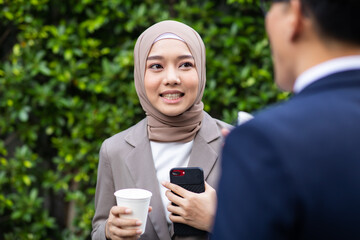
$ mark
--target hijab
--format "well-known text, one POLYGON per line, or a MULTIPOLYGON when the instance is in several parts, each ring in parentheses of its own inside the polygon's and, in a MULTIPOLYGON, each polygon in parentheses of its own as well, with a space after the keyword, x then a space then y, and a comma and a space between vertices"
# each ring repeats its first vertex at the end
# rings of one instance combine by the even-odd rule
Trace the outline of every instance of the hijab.
POLYGON ((188 142, 194 139, 195 135, 199 131, 203 117, 203 104, 201 100, 203 95, 206 81, 205 52, 205 46, 199 34, 192 28, 180 22, 170 20, 166 20, 153 25, 144 31, 137 40, 134 50, 134 75, 135 87, 142 107, 146 114, 148 124, 147 126, 148 136, 151 141, 164 142, 188 142), (165 38, 175 38, 179 40, 183 40, 188 47, 194 58, 199 80, 199 84, 197 96, 194 103, 188 110, 177 116, 167 116, 156 109, 150 102, 146 94, 144 83, 144 79, 146 67, 146 61, 152 46, 155 42, 165 38), (166 36, 175 35, 180 38, 166 36))

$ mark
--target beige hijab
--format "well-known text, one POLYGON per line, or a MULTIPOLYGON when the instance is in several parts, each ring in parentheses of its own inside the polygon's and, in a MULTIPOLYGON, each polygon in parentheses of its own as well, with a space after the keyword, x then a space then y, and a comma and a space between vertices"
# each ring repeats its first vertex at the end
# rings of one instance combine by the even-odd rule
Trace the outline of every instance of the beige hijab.
POLYGON ((134 77, 136 90, 143 108, 147 116, 148 124, 148 136, 150 140, 160 142, 188 142, 193 139, 200 128, 203 117, 203 104, 201 100, 205 86, 206 80, 205 55, 205 46, 199 34, 192 28, 182 23, 168 20, 157 23, 150 27, 141 34, 137 40, 134 50, 134 77), (194 58, 199 80, 199 84, 197 97, 193 105, 185 112, 177 116, 167 116, 158 111, 149 101, 147 97, 144 85, 144 80, 146 65, 146 60, 155 39, 165 33, 172 33, 183 39, 189 48, 194 58))

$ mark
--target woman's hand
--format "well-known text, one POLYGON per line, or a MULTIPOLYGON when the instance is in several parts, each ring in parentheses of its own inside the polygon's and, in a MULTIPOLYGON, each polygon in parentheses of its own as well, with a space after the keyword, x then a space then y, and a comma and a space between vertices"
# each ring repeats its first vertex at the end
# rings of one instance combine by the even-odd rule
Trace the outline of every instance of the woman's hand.
POLYGON ((161 184, 169 190, 165 193, 170 202, 172 202, 179 206, 175 206, 170 203, 167 208, 171 212, 170 216, 170 220, 174 222, 186 224, 198 229, 203 230, 210 232, 212 228, 214 218, 216 210, 217 198, 215 189, 213 188, 205 182, 205 192, 201 193, 194 193, 187 190, 177 185, 173 184, 169 182, 164 182, 161 184), (173 192, 174 192, 180 196, 175 195, 173 192))
MULTIPOLYGON (((106 223, 105 230, 105 234, 107 239, 116 240, 120 240, 125 239, 129 240, 134 239, 138 239, 142 233, 141 229, 137 227, 141 226, 142 222, 136 219, 126 219, 121 216, 131 213, 131 209, 117 206, 113 206, 110 211, 108 219, 106 223)), ((149 206, 149 213, 153 209, 149 206)))
POLYGON ((226 128, 222 128, 224 129, 221 129, 221 133, 224 138, 226 138, 230 132, 231 130, 226 128))

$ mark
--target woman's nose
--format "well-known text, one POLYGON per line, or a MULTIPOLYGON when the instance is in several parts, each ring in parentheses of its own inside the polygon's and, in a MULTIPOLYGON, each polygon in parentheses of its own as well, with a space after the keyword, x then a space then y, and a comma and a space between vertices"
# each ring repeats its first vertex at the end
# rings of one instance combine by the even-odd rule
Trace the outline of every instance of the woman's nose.
POLYGON ((172 68, 168 68, 166 72, 165 78, 164 81, 165 85, 176 85, 180 84, 180 79, 176 70, 177 69, 172 68))

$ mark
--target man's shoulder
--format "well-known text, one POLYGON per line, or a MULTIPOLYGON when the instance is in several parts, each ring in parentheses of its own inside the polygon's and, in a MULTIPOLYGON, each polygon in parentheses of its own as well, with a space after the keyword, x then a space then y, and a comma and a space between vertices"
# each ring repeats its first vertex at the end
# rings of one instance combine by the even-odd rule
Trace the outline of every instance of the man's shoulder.
POLYGON ((289 139, 289 135, 295 134, 299 131, 305 126, 303 125, 309 125, 308 116, 306 116, 306 108, 301 107, 307 105, 297 102, 293 101, 291 99, 285 102, 277 103, 262 110, 254 114, 254 118, 247 122, 235 128, 234 133, 240 137, 242 136, 249 139, 249 138, 272 139, 273 142, 276 139, 280 141, 282 140, 286 141, 289 139))

